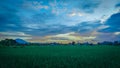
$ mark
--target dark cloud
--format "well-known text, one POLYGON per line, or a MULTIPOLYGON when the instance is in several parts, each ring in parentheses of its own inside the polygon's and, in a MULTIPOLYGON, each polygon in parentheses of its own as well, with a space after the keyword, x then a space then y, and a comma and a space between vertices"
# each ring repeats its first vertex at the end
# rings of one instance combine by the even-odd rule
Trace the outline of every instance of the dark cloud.
POLYGON ((63 1, 60 0, 60 2, 62 2, 68 4, 70 8, 76 8, 80 11, 82 11, 88 13, 93 13, 96 8, 100 5, 101 1, 99 0, 74 0, 76 1, 72 0, 67 1, 69 0, 61 0, 63 1))
POLYGON ((67 33, 72 32, 83 33, 83 34, 87 32, 91 32, 92 31, 101 25, 99 22, 101 21, 89 21, 87 22, 83 22, 74 26, 58 25, 60 24, 52 25, 47 25, 43 24, 37 29, 31 29, 31 31, 24 31, 25 33, 30 34, 36 36, 40 36, 53 35, 67 33))
POLYGON ((68 29, 64 29, 68 27, 64 25, 48 25, 42 24, 40 28, 38 29, 33 29, 30 31, 26 31, 24 32, 32 35, 35 36, 40 36, 53 35, 61 33, 65 33, 70 31, 68 29), (44 26, 45 26, 45 27, 44 28, 44 26))
POLYGON ((119 3, 115 5, 116 8, 120 7, 120 3, 119 3))
POLYGON ((105 33, 97 35, 96 41, 102 42, 103 41, 115 41, 120 40, 120 35, 115 35, 111 33, 105 33))
POLYGON ((105 29, 99 31, 104 32, 119 32, 120 30, 120 13, 115 13, 117 14, 113 14, 105 23, 105 25, 108 25, 109 27, 105 29))
POLYGON ((55 18, 55 15, 51 13, 41 13, 33 15, 31 20, 33 21, 31 22, 38 22, 43 24, 48 23, 50 22, 46 22, 49 20, 55 18))
POLYGON ((12 30, 17 30, 15 28, 19 25, 20 21, 20 19, 18 15, 17 14, 18 11, 20 7, 21 1, 20 0, 16 1, 6 0, 2 1, 0 3, 0 11, 1 9, 0 14, 0 28, 1 26, 0 31, 5 31, 9 30, 7 31, 12 30), (15 26, 11 26, 11 24, 13 25, 15 26))
POLYGON ((79 24, 76 26, 75 26, 79 31, 81 33, 88 32, 93 30, 97 28, 101 25, 100 22, 101 21, 86 21, 88 22, 83 22, 79 24))
POLYGON ((97 2, 90 0, 92 1, 87 2, 83 2, 82 6, 80 3, 79 8, 80 9, 85 12, 88 13, 93 13, 96 8, 100 5, 100 2, 99 1, 97 2))

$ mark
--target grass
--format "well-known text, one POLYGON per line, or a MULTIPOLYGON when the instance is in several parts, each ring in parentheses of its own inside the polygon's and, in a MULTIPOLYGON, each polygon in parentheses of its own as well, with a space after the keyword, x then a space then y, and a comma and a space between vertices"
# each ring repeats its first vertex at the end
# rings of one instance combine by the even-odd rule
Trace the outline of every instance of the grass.
POLYGON ((120 47, 118 46, 28 46, 23 48, 19 47, 15 48, 11 47, 8 47, 0 48, 0 68, 120 68, 120 47))

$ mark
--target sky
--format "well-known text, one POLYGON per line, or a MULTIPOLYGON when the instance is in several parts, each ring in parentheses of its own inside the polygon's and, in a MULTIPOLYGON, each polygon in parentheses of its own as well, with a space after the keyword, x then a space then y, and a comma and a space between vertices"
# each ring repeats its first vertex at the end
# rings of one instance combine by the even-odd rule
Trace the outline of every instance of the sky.
POLYGON ((113 41, 120 40, 120 0, 4 0, 0 2, 0 40, 7 39, 5 38, 15 39, 20 38, 26 40, 30 42, 54 42, 67 43, 72 41, 81 42, 91 42, 93 43, 105 41, 113 41))

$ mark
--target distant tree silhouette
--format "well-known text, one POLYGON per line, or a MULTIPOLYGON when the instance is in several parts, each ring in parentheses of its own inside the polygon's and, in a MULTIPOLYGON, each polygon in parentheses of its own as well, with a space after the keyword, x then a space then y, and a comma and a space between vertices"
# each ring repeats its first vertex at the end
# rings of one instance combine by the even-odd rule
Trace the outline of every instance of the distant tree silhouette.
POLYGON ((93 46, 93 43, 89 43, 90 46, 93 46))
POLYGON ((114 45, 118 45, 116 46, 120 45, 119 41, 114 41, 114 45))
POLYGON ((74 41, 70 44, 75 45, 75 42, 74 41))
POLYGON ((98 45, 113 45, 113 42, 107 41, 103 41, 105 42, 98 42, 98 45))
POLYGON ((10 46, 17 45, 17 42, 15 40, 11 39, 4 39, 6 40, 1 40, 0 43, 2 46, 10 46))
POLYGON ((99 43, 98 41, 97 45, 101 45, 100 41, 99 43))

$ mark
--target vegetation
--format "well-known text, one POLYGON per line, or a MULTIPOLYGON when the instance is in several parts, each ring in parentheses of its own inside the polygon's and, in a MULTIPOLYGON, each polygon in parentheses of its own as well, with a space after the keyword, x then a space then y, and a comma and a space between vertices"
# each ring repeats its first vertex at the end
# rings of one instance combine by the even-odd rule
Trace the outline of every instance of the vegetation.
MULTIPOLYGON (((89 42, 81 43, 75 43, 74 41, 70 43, 66 44, 58 43, 55 42, 51 43, 29 43, 21 39, 14 40, 12 39, 4 39, 6 40, 1 40, 0 43, 0 47, 9 46, 19 46, 17 45, 22 46, 51 46, 55 45, 59 46, 62 45, 62 46, 66 45, 70 46, 71 45, 86 45, 93 46, 97 44, 87 43, 89 42), (18 43, 18 41, 19 41, 19 42, 18 43)), ((108 42, 110 41, 105 41, 103 42, 98 42, 97 46, 98 45, 109 45, 120 46, 120 41, 108 42)))
POLYGON ((0 48, 0 68, 120 68, 120 47, 118 46, 27 46, 23 48, 22 48, 18 46, 18 47, 15 48, 11 47, 0 48))
POLYGON ((0 43, 1 47, 2 45, 5 46, 17 45, 17 42, 15 40, 11 39, 4 39, 6 40, 1 40, 0 43))
POLYGON ((1 40, 0 43, 0 47, 4 47, 13 46, 22 46, 22 47, 27 45, 29 44, 21 44, 16 41, 17 40, 9 39, 4 39, 6 40, 1 40))
POLYGON ((16 40, 10 39, 7 39, 0 41, 0 68, 120 68, 120 46, 120 42, 117 41, 113 42, 109 42, 107 41, 96 44, 97 45, 90 43, 75 43, 74 41, 68 44, 63 44, 55 43, 32 43, 22 44, 21 40, 20 38, 20 43, 16 42, 16 40), (103 45, 105 46, 102 46, 103 45), (112 46, 109 46, 110 45, 112 46))

